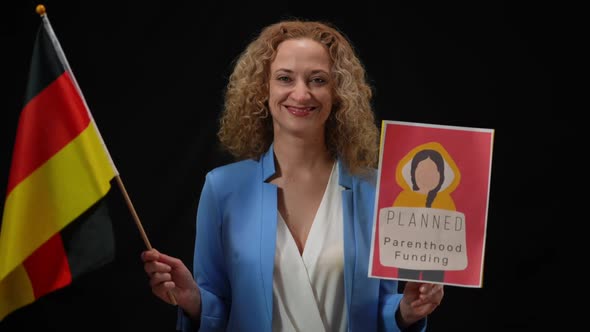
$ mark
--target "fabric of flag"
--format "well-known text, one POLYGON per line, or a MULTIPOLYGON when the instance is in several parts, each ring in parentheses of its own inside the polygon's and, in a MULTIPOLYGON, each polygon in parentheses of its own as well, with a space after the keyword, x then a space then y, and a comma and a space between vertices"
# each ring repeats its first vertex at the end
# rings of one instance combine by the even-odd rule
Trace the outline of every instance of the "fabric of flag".
POLYGON ((112 261, 114 257, 114 237, 108 213, 105 209, 106 197, 111 187, 111 181, 118 173, 90 112, 46 15, 42 15, 42 20, 35 41, 24 105, 19 118, 0 230, 0 321, 14 311, 33 302, 44 295, 68 285, 78 276, 112 261))

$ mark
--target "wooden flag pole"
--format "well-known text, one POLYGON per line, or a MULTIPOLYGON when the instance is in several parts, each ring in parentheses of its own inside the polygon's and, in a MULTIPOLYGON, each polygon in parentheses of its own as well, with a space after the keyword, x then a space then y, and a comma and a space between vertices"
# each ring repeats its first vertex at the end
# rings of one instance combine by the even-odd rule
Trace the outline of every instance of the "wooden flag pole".
POLYGON ((137 226, 143 241, 148 249, 151 250, 152 248, 151 244, 143 227, 141 222, 131 201, 123 183, 119 175, 118 174, 115 178, 118 185, 124 197, 126 203, 128 207, 137 226))
MULTIPOLYGON (((119 174, 115 178, 118 185, 124 197, 126 203, 131 213, 139 231, 142 238, 147 248, 151 251, 152 247, 151 244, 143 227, 141 222, 128 194, 122 181, 119 174)), ((176 299, 174 295, 171 291, 168 291, 169 300, 171 301, 173 305, 177 305, 176 299)))

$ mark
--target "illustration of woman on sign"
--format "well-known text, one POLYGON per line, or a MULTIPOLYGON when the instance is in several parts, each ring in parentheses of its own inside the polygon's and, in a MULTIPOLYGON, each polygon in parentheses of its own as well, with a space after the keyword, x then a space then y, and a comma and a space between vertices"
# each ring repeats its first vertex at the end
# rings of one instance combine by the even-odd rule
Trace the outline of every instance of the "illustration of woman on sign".
MULTIPOLYGON (((456 189, 460 181, 460 172, 454 161, 442 145, 436 142, 430 142, 416 147, 399 161, 396 171, 396 180, 402 189, 401 193, 397 196, 393 204, 394 207, 422 207, 456 211, 455 203, 450 194, 456 189)), ((421 280, 437 282, 442 282, 444 278, 444 270, 415 270, 398 268, 398 277, 402 279, 421 280)))

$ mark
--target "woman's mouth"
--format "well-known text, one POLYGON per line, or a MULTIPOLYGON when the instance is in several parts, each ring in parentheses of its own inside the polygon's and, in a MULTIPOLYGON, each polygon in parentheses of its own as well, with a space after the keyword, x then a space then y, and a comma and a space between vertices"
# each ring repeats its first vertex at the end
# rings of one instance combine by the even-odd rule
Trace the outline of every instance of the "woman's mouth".
POLYGON ((294 116, 303 117, 307 116, 317 108, 315 107, 300 107, 286 106, 286 110, 287 109, 289 113, 293 114, 294 116))

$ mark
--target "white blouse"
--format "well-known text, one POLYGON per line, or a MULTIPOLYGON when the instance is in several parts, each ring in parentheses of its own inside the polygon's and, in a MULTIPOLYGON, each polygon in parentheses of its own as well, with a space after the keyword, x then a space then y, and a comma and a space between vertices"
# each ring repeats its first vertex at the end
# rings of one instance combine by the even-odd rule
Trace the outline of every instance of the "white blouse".
POLYGON ((294 331, 347 331, 344 279, 343 217, 342 210, 342 188, 338 184, 338 169, 335 162, 321 202, 311 227, 302 255, 300 255, 296 244, 282 216, 278 214, 276 247, 273 278, 273 332, 294 331))

